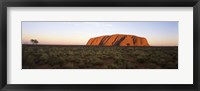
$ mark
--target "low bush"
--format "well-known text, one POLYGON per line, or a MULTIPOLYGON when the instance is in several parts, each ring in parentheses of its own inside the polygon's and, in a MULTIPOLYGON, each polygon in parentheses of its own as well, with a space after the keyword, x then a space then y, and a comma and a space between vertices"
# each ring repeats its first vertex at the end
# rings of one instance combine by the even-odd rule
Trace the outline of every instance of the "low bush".
POLYGON ((85 46, 55 46, 47 45, 49 46, 31 45, 23 45, 22 48, 22 62, 23 68, 42 68, 39 66, 48 65, 44 67, 49 67, 49 69, 54 68, 61 68, 59 69, 66 68, 72 69, 75 68, 84 68, 82 69, 91 68, 89 69, 97 68, 108 69, 106 68, 115 69, 135 69, 139 68, 152 69, 172 69, 170 68, 177 69, 178 67, 178 47, 125 47, 121 47, 117 46, 113 47, 97 47, 89 46, 91 47, 85 46))

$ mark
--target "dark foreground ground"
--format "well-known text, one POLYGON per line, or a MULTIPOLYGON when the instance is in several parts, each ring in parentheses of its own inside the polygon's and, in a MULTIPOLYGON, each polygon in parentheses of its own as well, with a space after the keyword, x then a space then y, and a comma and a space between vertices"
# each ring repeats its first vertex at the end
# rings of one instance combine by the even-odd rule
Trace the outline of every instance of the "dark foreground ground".
POLYGON ((116 47, 105 47, 83 46, 66 46, 44 45, 22 45, 22 68, 25 69, 178 69, 178 47, 116 47))

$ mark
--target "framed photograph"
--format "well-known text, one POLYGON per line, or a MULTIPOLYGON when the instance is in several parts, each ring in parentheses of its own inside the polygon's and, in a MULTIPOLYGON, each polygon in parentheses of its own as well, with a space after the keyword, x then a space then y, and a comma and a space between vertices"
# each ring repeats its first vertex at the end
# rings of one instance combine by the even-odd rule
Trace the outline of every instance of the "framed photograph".
POLYGON ((43 1, 37 0, 33 1, 29 0, 8 0, 6 1, 1 1, 0 7, 1 23, 1 38, 0 45, 1 53, 0 84, 2 90, 11 90, 36 89, 75 90, 113 90, 138 90, 145 91, 158 89, 162 91, 178 91, 185 90, 190 91, 195 90, 199 90, 199 60, 198 56, 199 48, 199 13, 200 5, 199 0, 175 0, 171 1, 159 0, 161 1, 153 0, 93 0, 49 0, 43 1))

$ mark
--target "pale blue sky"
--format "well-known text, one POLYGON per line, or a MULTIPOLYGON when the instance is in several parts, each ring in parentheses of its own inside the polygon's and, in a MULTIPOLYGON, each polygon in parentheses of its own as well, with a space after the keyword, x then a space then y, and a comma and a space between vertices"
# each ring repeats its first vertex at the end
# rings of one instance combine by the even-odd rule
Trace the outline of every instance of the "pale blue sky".
POLYGON ((121 34, 128 34, 135 35, 147 38, 148 41, 151 46, 177 46, 178 44, 178 22, 176 21, 170 21, 164 22, 166 21, 160 22, 157 21, 153 22, 29 22, 25 21, 27 22, 22 22, 22 43, 29 43, 30 39, 36 39, 38 40, 40 44, 51 44, 72 45, 85 45, 90 38, 104 35, 121 34))

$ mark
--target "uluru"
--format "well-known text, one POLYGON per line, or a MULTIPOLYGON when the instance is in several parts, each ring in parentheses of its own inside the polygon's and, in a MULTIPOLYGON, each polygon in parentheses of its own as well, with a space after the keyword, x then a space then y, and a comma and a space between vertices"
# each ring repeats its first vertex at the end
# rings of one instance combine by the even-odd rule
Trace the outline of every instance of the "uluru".
POLYGON ((100 36, 92 38, 89 39, 86 45, 91 46, 150 46, 146 38, 133 35, 123 34, 114 34, 112 35, 108 35, 100 36))

